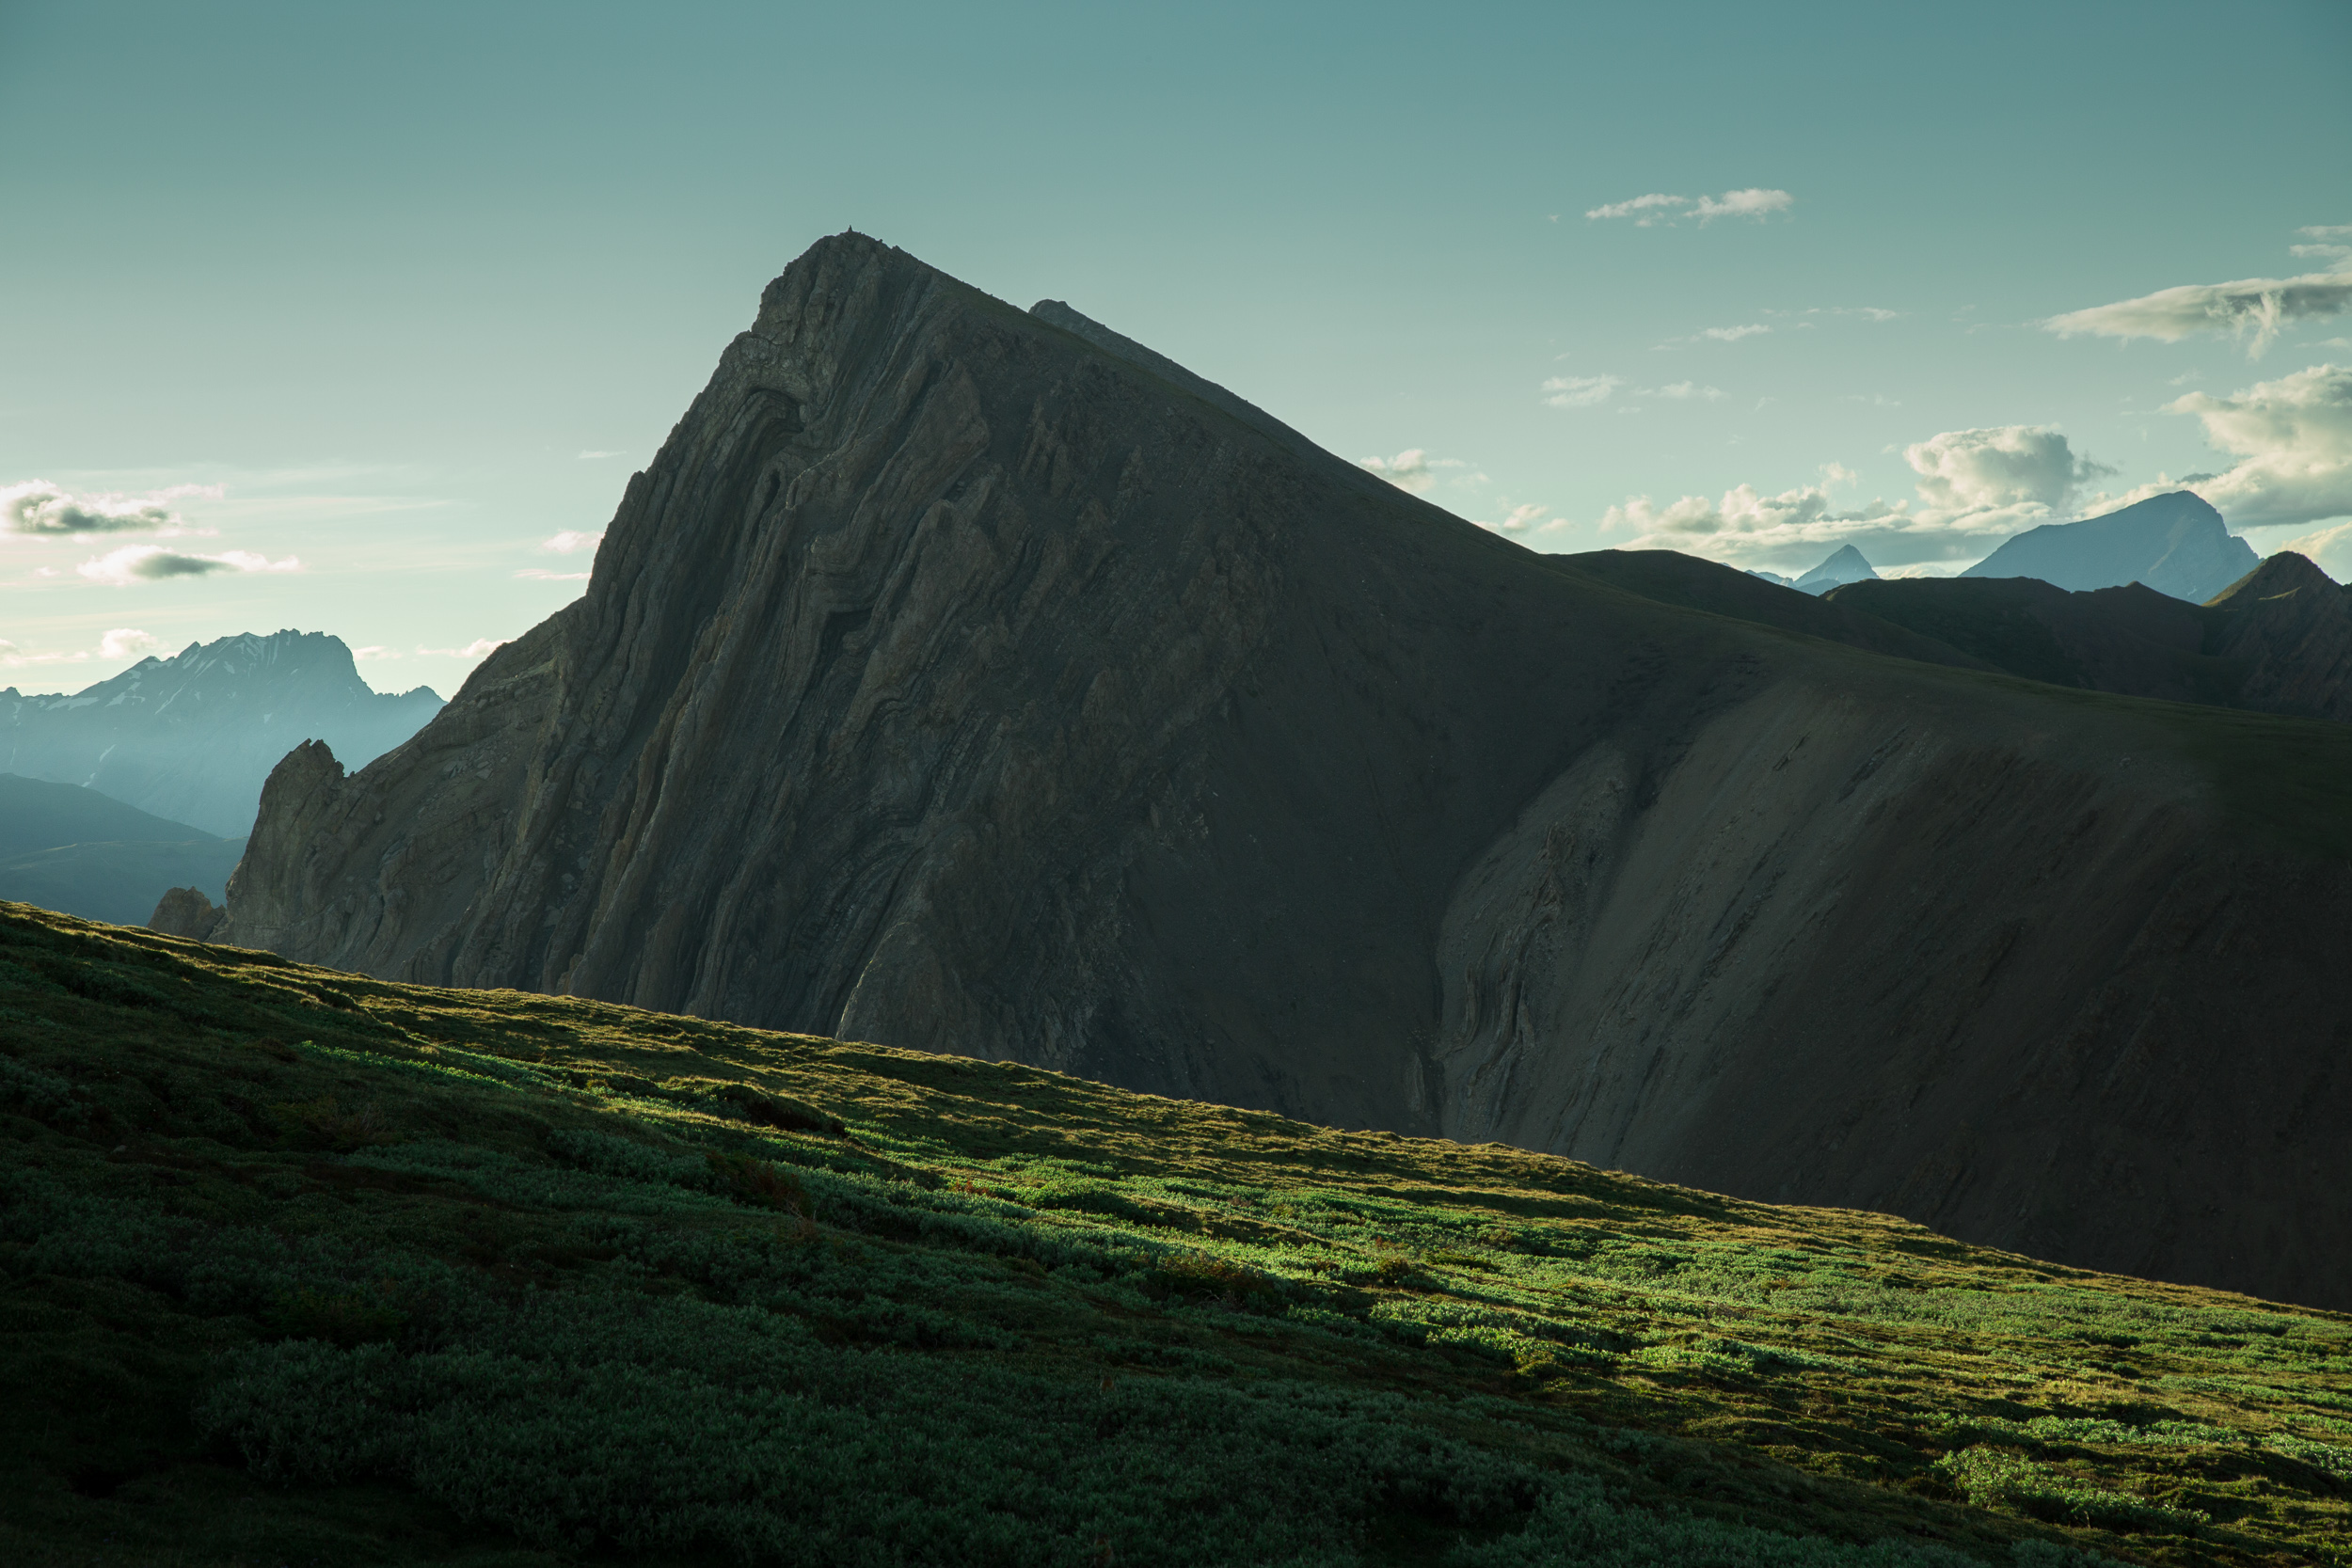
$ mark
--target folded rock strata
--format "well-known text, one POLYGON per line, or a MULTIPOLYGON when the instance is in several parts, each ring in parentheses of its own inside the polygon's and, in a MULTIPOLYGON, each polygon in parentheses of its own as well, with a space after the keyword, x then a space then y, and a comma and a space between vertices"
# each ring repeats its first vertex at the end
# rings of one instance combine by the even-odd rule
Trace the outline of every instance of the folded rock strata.
POLYGON ((2239 758, 2265 747, 2321 757, 2337 728, 2092 696, 1887 657, 1645 599, 1480 531, 1327 453, 1249 405, 1058 305, 1024 314, 867 238, 825 240, 784 274, 612 521, 584 597, 488 658, 448 708, 401 750, 349 777, 323 745, 296 750, 271 777, 221 939, 407 981, 564 991, 779 1027, 1035 1063, 1158 1092, 1269 1107, 1324 1121, 1518 1143, 1740 1194, 1899 1210, 1963 1235, 2076 1262, 2352 1306, 2344 1045, 2352 987, 2330 947, 2352 915, 2332 784, 2281 816, 2248 795, 2239 758), (2214 749, 2211 724, 2245 726, 2245 744, 2214 749))

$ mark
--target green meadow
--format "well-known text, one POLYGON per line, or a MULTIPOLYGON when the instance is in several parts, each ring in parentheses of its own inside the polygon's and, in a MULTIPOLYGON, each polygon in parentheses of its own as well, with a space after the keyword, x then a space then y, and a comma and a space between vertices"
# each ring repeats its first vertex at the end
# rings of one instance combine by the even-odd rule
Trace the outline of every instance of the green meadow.
POLYGON ((0 1560, 22 1564, 558 1563, 1752 1565, 1781 1568, 2352 1561, 2352 1319, 2198 1289, 2094 1275, 1959 1243, 1891 1216, 1739 1202, 1505 1148, 1405 1139, 1135 1094, 1026 1068, 759 1031, 564 998, 398 986, 0 904, 0 1560))

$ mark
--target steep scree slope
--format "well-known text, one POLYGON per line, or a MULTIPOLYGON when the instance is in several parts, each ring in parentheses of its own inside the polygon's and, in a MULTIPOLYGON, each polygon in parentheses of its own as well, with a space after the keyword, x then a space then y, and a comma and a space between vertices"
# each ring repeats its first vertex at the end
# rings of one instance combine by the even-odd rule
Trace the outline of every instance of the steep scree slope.
POLYGON ((2337 727, 2052 692, 2001 676, 1924 667, 1645 600, 1429 508, 1065 309, 1025 316, 873 241, 844 234, 794 262, 614 516, 585 597, 493 657, 414 741, 355 776, 311 745, 273 775, 221 939, 396 979, 539 990, 1046 1066, 1151 1090, 1474 1140, 1492 1136, 1757 1196, 1893 1208, 1971 1237, 2093 1264, 2320 1301, 2352 1301, 2342 1116, 2352 1104, 2331 1028, 2352 990, 2320 937, 2352 918, 2344 823, 2352 745, 2337 727))

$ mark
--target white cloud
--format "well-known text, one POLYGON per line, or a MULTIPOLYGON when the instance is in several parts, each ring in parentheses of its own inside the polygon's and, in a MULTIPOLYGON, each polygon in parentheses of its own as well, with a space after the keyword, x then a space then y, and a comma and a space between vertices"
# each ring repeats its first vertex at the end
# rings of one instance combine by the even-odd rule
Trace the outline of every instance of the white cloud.
POLYGON ((1390 457, 1372 456, 1361 460, 1359 466, 1410 493, 1423 494, 1437 483, 1439 476, 1438 470, 1464 468, 1469 465, 1461 459, 1430 458, 1423 449, 1407 449, 1390 457))
POLYGON ((562 531, 543 541, 538 547, 540 552, 568 555, 583 549, 593 550, 599 545, 603 535, 602 531, 562 531))
POLYGON ((2051 426, 2007 426, 1944 433, 1905 449, 1904 458, 1921 477, 1916 487, 1929 506, 1965 511, 2029 503, 2057 508, 2087 479, 2113 471, 2072 452, 2066 437, 2051 426))
POLYGON ((1700 386, 1691 381, 1685 381, 1650 388, 1637 388, 1637 395, 1679 401, 1695 399, 1708 401, 1720 400, 1724 395, 1720 388, 1710 386, 1700 386))
POLYGON ((222 499, 224 487, 182 484, 136 497, 102 493, 76 498, 48 481, 34 480, 0 488, 0 531, 34 535, 60 535, 132 531, 187 531, 181 516, 168 503, 186 498, 222 499))
POLYGON ((76 569, 83 578, 114 586, 126 586, 134 582, 204 576, 223 571, 283 573, 302 570, 299 559, 291 556, 276 562, 253 552, 231 550, 214 556, 183 554, 153 546, 125 546, 79 564, 76 569))
POLYGON ((2297 231, 2315 243, 2290 245, 2290 253, 2300 259, 2313 259, 2339 263, 2352 263, 2352 225, 2305 227, 2297 231))
POLYGON ((2239 529, 2313 522, 2352 514, 2352 370, 2327 363, 2218 398, 2196 391, 2164 405, 2164 411, 2197 415, 2211 445, 2240 459, 2230 470, 2190 485, 2239 529))
POLYGON ((2352 581, 2352 521, 2287 541, 2276 548, 2303 554, 2339 583, 2352 581))
POLYGON ((1749 337, 1770 333, 1773 329, 1767 324, 1748 324, 1733 326, 1706 328, 1696 335, 1700 338, 1727 342, 1734 342, 1749 337))
POLYGON ((476 640, 462 648, 432 648, 421 645, 415 650, 419 655, 473 659, 484 657, 504 644, 504 640, 484 639, 476 640))
POLYGON ((101 658, 113 659, 150 654, 162 648, 161 640, 143 630, 132 628, 114 628, 102 635, 99 651, 101 658))
POLYGON ((626 455, 624 450, 580 450, 576 455, 576 460, 598 460, 626 455))
POLYGON ((1510 506, 1502 517, 1493 521, 1474 519, 1475 525, 1498 533, 1512 534, 1523 532, 1534 527, 1544 519, 1548 509, 1534 502, 1510 506))
POLYGON ((593 575, 588 572, 562 573, 537 568, 519 569, 513 575, 517 578, 550 581, 579 581, 589 580, 593 575))
POLYGON ((2091 334, 2123 339, 2149 338, 2173 342, 2201 332, 2217 331, 2248 337, 2249 356, 2261 354, 2288 322, 2327 318, 2352 308, 2352 272, 2311 274, 2288 279, 2251 278, 2209 285, 2185 285, 2132 299, 2051 317, 2040 325, 2062 336, 2091 334))
POLYGON ((1881 569, 1979 557, 2002 538, 2052 519, 2085 480, 2106 469, 2072 452, 2063 435, 2045 427, 2014 426, 1944 433, 1905 449, 1904 455, 1916 475, 1920 501, 1874 499, 1863 505, 1840 510, 1830 493, 1833 486, 1853 483, 1857 475, 1841 464, 1825 464, 1822 482, 1769 495, 1745 483, 1714 499, 1689 495, 1662 506, 1647 496, 1633 497, 1605 514, 1601 530, 1629 535, 1624 547, 1677 549, 1744 564, 1808 568, 1839 545, 1855 544, 1881 569))
POLYGON ((1793 206, 1793 195, 1782 189, 1747 188, 1726 191, 1718 196, 1693 198, 1656 192, 1588 210, 1584 214, 1589 221, 1632 217, 1638 227, 1672 226, 1687 215, 1704 225, 1719 217, 1745 216, 1759 220, 1793 206))
POLYGON ((1609 401, 1625 383, 1623 377, 1604 374, 1580 377, 1565 376, 1548 378, 1538 389, 1545 394, 1543 401, 1550 406, 1567 408, 1597 406, 1609 401))
POLYGON ((352 650, 355 660, 388 659, 396 659, 404 656, 400 652, 384 645, 368 645, 352 650))
POLYGON ((1589 210, 1583 214, 1590 220, 1635 216, 1639 226, 1652 226, 1661 221, 1670 221, 1676 210, 1691 206, 1690 198, 1655 193, 1589 210))
POLYGON ((1747 188, 1724 192, 1720 198, 1701 198, 1692 211, 1704 223, 1719 216, 1741 216, 1761 219, 1773 213, 1784 212, 1794 204, 1791 193, 1779 189, 1747 188))

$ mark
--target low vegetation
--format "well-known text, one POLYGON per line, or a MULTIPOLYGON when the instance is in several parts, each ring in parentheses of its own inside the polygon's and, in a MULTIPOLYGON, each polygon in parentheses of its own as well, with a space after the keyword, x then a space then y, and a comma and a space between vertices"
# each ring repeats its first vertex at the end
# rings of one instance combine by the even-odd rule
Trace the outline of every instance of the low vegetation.
POLYGON ((811 1564, 1534 1563, 1836 1565, 2338 1562, 2352 1559, 2352 1321, 2179 1286, 2092 1275, 1959 1244, 1890 1216, 1743 1204, 1505 1148, 1408 1140, 1136 1095, 1020 1067, 779 1035, 561 998, 403 987, 0 906, 0 1559, 24 1564, 741 1562, 811 1564))

